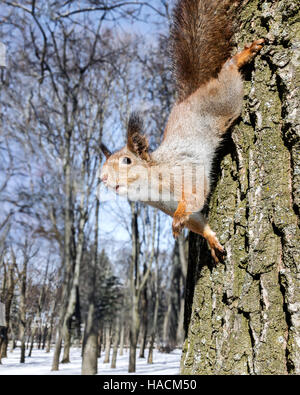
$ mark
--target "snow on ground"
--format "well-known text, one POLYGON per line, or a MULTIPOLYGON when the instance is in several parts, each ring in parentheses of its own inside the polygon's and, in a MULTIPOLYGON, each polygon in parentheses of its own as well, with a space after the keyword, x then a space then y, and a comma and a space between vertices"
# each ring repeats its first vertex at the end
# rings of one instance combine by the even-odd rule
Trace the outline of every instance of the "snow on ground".
MULTIPOLYGON (((71 363, 65 364, 60 364, 60 370, 55 372, 51 372, 51 367, 53 355, 53 349, 48 355, 42 350, 33 350, 31 358, 26 358, 25 364, 20 364, 20 349, 18 348, 12 352, 8 352, 8 358, 4 358, 0 367, 0 375, 81 375, 81 350, 77 348, 72 348, 70 355, 71 363)), ((159 352, 154 349, 153 364, 149 365, 146 358, 142 359, 138 358, 139 349, 137 350, 136 369, 136 373, 128 373, 128 367, 129 351, 125 350, 124 355, 117 358, 117 365, 116 369, 111 369, 110 364, 103 364, 104 354, 98 360, 98 375, 105 375, 178 375, 180 363, 181 353, 181 349, 177 349, 168 354, 159 352)), ((146 355, 147 358, 147 350, 146 355)))

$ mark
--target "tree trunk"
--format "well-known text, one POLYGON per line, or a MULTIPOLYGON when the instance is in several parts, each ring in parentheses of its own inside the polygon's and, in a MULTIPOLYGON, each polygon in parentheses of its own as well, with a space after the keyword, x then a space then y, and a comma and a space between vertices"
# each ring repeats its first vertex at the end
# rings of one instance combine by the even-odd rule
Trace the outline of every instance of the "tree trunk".
POLYGON ((53 304, 53 308, 51 313, 50 320, 49 330, 47 331, 46 348, 46 353, 49 353, 51 349, 51 344, 53 332, 54 319, 56 304, 56 300, 53 304))
POLYGON ((139 303, 140 294, 139 259, 139 233, 137 217, 138 216, 137 209, 137 205, 132 202, 131 205, 131 213, 132 215, 131 220, 132 258, 130 270, 130 290, 132 307, 131 308, 131 321, 129 326, 130 350, 128 372, 130 373, 135 372, 136 368, 136 351, 137 345, 140 326, 139 303))
MULTIPOLYGON (((153 318, 153 322, 151 330, 151 334, 150 338, 148 355, 147 359, 147 363, 149 364, 153 364, 153 353, 156 335, 157 335, 158 314, 159 308, 159 269, 158 260, 159 250, 159 246, 158 244, 157 248, 155 260, 155 269, 153 275, 153 279, 152 298, 154 307, 153 318)), ((159 222, 158 229, 158 238, 160 235, 160 224, 159 222)))
POLYGON ((2 364, 2 358, 6 358, 7 357, 7 344, 5 344, 5 339, 9 338, 8 337, 7 335, 8 329, 7 327, 0 327, 0 364, 2 364), (5 352, 6 354, 4 354, 5 352))
POLYGON ((136 297, 134 297, 133 300, 132 313, 130 327, 130 349, 129 360, 128 373, 132 373, 136 371, 136 353, 138 338, 140 325, 140 321, 138 307, 138 302, 136 297))
POLYGON ((168 301, 167 305, 168 307, 164 317, 163 330, 163 343, 165 347, 167 346, 173 348, 176 346, 178 329, 180 309, 181 298, 183 289, 180 287, 183 274, 182 273, 181 262, 179 248, 179 240, 175 242, 173 252, 173 260, 170 285, 168 295, 168 301))
POLYGON ((26 349, 25 336, 25 329, 21 324, 20 328, 20 332, 21 348, 20 363, 25 363, 25 353, 26 349))
POLYGON ((23 269, 20 278, 20 285, 21 291, 20 296, 19 319, 19 336, 21 343, 21 350, 20 363, 25 363, 25 359, 26 337, 26 299, 27 277, 27 267, 28 261, 26 257, 24 259, 23 269))
POLYGON ((124 352, 124 348, 125 332, 125 322, 123 322, 121 327, 120 340, 120 344, 119 355, 122 356, 123 356, 124 352))
POLYGON ((42 350, 44 350, 46 346, 46 343, 48 335, 48 328, 46 324, 43 329, 41 340, 42 340, 41 342, 41 346, 42 350))
POLYGON ((158 314, 159 306, 158 284, 158 266, 156 262, 155 284, 154 297, 154 308, 153 321, 153 325, 151 330, 151 334, 150 338, 148 355, 147 362, 149 364, 153 364, 153 353, 156 335, 157 329, 158 314))
POLYGON ((38 328, 37 339, 37 348, 40 349, 41 349, 42 339, 42 328, 40 327, 38 328))
POLYGON ((54 371, 60 370, 59 369, 59 360, 61 351, 62 343, 62 332, 59 327, 57 331, 57 336, 55 344, 55 348, 54 350, 52 366, 51 370, 54 371))
POLYGON ((181 292, 180 299, 179 304, 180 302, 178 317, 177 329, 176 336, 176 344, 181 347, 183 343, 184 339, 184 309, 185 301, 184 294, 185 296, 184 289, 185 284, 184 282, 182 276, 180 279, 180 286, 182 291, 181 292))
POLYGON ((114 335, 113 350, 111 366, 111 368, 116 368, 116 364, 117 358, 118 348, 120 337, 120 325, 119 318, 117 318, 116 321, 115 331, 114 335))
POLYGON ((178 241, 179 257, 181 269, 179 283, 179 308, 177 328, 176 337, 176 345, 182 346, 184 339, 184 316, 185 294, 185 289, 187 270, 187 248, 186 250, 187 244, 184 234, 183 234, 178 237, 178 241))
POLYGON ((105 357, 103 363, 109 363, 110 359, 110 354, 111 342, 110 325, 107 325, 105 329, 105 357))
POLYGON ((32 356, 32 352, 34 344, 34 340, 36 335, 36 330, 38 329, 34 328, 33 327, 33 331, 31 335, 31 339, 28 355, 28 357, 31 357, 32 356))
MULTIPOLYGON (((145 350, 147 342, 148 322, 148 306, 147 287, 147 283, 146 283, 142 292, 141 293, 141 320, 142 324, 141 337, 140 347, 139 358, 145 358, 145 350)), ((145 264, 144 267, 144 273, 145 275, 147 269, 145 264)))
POLYGON ((73 315, 74 316, 79 305, 79 290, 80 268, 83 253, 84 235, 85 216, 83 210, 84 193, 81 197, 80 214, 80 219, 78 239, 76 247, 76 256, 74 269, 72 277, 72 284, 70 292, 68 299, 68 303, 66 311, 65 316, 63 327, 64 337, 64 351, 63 358, 61 363, 70 363, 71 334, 72 324, 73 315))
POLYGON ((101 329, 100 327, 97 338, 98 349, 97 354, 98 358, 101 358, 102 345, 103 335, 103 328, 101 325, 101 329))
POLYGON ((94 303, 90 303, 88 313, 84 334, 83 347, 82 369, 81 371, 82 375, 92 375, 97 374, 98 368, 98 326, 95 317, 95 307, 94 303))
POLYGON ((98 250, 99 221, 100 201, 100 180, 98 177, 98 181, 96 197, 95 218, 94 230, 95 232, 94 251, 94 255, 91 261, 91 282, 89 294, 89 306, 88 313, 85 325, 83 345, 82 371, 82 375, 90 375, 97 374, 98 368, 98 355, 101 351, 101 341, 98 345, 98 336, 99 334, 96 303, 96 282, 97 272, 98 250))
POLYGON ((63 259, 64 277, 60 311, 60 315, 58 327, 58 331, 53 358, 51 371, 55 371, 59 370, 59 361, 61 350, 63 337, 66 333, 67 328, 66 327, 67 320, 66 319, 66 314, 69 298, 71 292, 72 276, 72 242, 72 225, 73 221, 72 204, 71 166, 71 143, 72 129, 68 124, 68 114, 66 104, 64 102, 65 134, 65 145, 63 157, 64 161, 63 167, 64 179, 65 204, 64 206, 65 210, 64 217, 64 236, 63 259))
POLYGON ((13 352, 16 348, 17 346, 16 337, 14 333, 12 333, 12 339, 10 352, 13 353, 13 352))
POLYGON ((63 327, 64 337, 64 351, 63 358, 61 363, 70 363, 71 334, 73 316, 75 315, 77 306, 79 306, 79 288, 80 270, 80 266, 82 258, 84 239, 84 234, 85 216, 83 210, 84 193, 81 197, 80 216, 79 232, 77 244, 76 249, 77 249, 76 254, 75 264, 72 279, 72 284, 70 292, 68 299, 68 303, 66 311, 65 316, 63 327))
POLYGON ((15 283, 14 274, 14 270, 13 266, 10 266, 8 270, 8 287, 5 304, 5 309, 6 327, 3 331, 3 341, 2 343, 0 352, 1 356, 0 358, 6 358, 7 356, 8 340, 8 334, 10 326, 11 307, 14 294, 15 283))
POLYGON ((296 193, 300 186, 299 169, 299 138, 296 134, 298 102, 296 88, 300 78, 296 76, 297 58, 296 50, 297 32, 299 37, 299 23, 295 23, 299 6, 293 0, 282 0, 277 2, 249 0, 241 11, 240 30, 236 36, 239 47, 252 40, 263 37, 268 38, 268 43, 252 64, 246 67, 245 98, 242 116, 232 130, 232 139, 228 138, 219 159, 219 175, 209 203, 209 222, 228 252, 224 264, 213 265, 206 243, 198 236, 190 233, 185 318, 186 339, 184 343, 181 374, 300 374, 300 301, 299 264, 299 231, 297 225, 297 216, 299 212, 299 197, 296 193))
POLYGON ((130 351, 128 372, 130 373, 135 372, 136 366, 136 351, 140 327, 140 319, 139 304, 141 297, 141 293, 146 285, 150 272, 155 253, 155 238, 156 232, 157 210, 154 210, 153 215, 152 240, 152 244, 150 256, 145 263, 147 267, 144 267, 144 272, 141 277, 139 268, 140 260, 140 242, 139 237, 138 216, 139 212, 137 203, 131 202, 131 232, 132 252, 130 269, 129 280, 130 284, 131 308, 132 313, 129 331, 130 333, 130 351))
MULTIPOLYGON (((71 323, 69 321, 64 327, 64 336, 63 338, 64 342, 63 357, 61 361, 62 364, 70 363, 70 357, 71 339, 71 323)), ((72 319, 68 320, 70 321, 72 319)))

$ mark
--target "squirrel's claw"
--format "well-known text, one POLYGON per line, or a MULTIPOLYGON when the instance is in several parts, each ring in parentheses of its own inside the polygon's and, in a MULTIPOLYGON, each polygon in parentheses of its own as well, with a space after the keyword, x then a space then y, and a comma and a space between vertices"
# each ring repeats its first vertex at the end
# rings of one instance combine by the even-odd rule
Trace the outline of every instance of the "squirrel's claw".
POLYGON ((264 44, 265 40, 263 38, 261 39, 256 40, 246 49, 250 49, 248 50, 254 55, 258 53, 262 48, 264 44))
POLYGON ((223 262, 225 258, 226 254, 226 250, 224 248, 219 242, 214 232, 211 232, 211 233, 207 239, 209 245, 211 250, 211 254, 215 262, 216 263, 223 262))
POLYGON ((262 38, 254 41, 249 45, 245 45, 244 50, 234 56, 233 59, 236 63, 237 67, 240 68, 242 67, 253 59, 256 55, 262 48, 266 40, 262 38))
POLYGON ((220 245, 217 247, 211 247, 211 254, 215 262, 216 263, 223 262, 225 258, 226 254, 226 250, 220 245))

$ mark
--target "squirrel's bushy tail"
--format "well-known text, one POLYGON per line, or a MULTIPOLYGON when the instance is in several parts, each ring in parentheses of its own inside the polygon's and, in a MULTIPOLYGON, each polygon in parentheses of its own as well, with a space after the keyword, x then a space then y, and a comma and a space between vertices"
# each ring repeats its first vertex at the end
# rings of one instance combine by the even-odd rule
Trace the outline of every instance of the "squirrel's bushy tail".
POLYGON ((212 78, 216 78, 222 66, 229 57, 232 49, 231 40, 233 33, 233 16, 234 12, 229 12, 231 6, 238 3, 238 1, 230 0, 178 0, 174 10, 173 19, 173 24, 171 28, 171 51, 173 63, 173 69, 177 90, 177 101, 182 101, 195 91, 203 84, 212 78))

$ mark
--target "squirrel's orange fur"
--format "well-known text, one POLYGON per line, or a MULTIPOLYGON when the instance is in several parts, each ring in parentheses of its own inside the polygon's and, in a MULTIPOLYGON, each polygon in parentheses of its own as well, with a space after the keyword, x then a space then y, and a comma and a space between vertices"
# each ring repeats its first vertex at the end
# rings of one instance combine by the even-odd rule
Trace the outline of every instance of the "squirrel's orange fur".
POLYGON ((112 155, 104 145, 102 149, 107 159, 102 169, 101 177, 104 183, 118 194, 126 196, 131 200, 139 200, 158 208, 173 218, 173 233, 175 238, 184 227, 205 237, 210 246, 213 257, 217 263, 223 256, 225 252, 201 212, 209 193, 211 168, 214 155, 223 135, 230 125, 240 114, 243 96, 242 81, 239 70, 245 63, 249 62, 262 47, 264 40, 256 40, 241 52, 231 58, 232 14, 227 11, 235 1, 225 0, 179 0, 175 6, 173 26, 171 32, 173 66, 177 89, 177 99, 166 126, 162 143, 155 152, 150 153, 147 140, 142 133, 142 121, 137 114, 133 114, 128 122, 127 145, 112 155))

